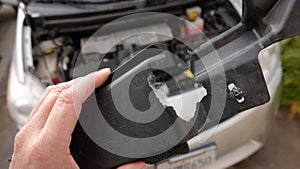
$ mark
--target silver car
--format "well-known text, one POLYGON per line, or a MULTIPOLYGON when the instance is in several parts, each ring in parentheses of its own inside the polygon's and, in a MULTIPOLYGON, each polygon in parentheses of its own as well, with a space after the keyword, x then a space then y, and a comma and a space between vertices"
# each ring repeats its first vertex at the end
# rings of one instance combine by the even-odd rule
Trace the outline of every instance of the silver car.
MULTIPOLYGON (((79 54, 83 43, 87 42, 87 38, 90 34, 109 20, 115 19, 114 17, 108 18, 113 12, 104 16, 102 10, 127 11, 136 8, 145 8, 150 7, 157 10, 169 4, 161 4, 158 0, 148 4, 146 1, 140 0, 124 4, 116 4, 123 2, 106 3, 106 7, 101 6, 87 10, 91 6, 87 5, 84 9, 75 8, 71 5, 72 1, 65 3, 41 1, 28 1, 19 3, 16 23, 16 36, 8 83, 7 101, 10 114, 16 123, 18 129, 21 129, 35 104, 41 96, 48 85, 56 84, 74 78, 71 72, 75 68, 71 66, 76 62, 72 58, 79 54), (97 24, 90 23, 86 20, 81 20, 84 16, 88 16, 90 13, 96 18, 105 18, 97 24), (64 24, 72 17, 77 17, 83 23, 71 25, 64 24)), ((279 102, 280 86, 282 71, 280 59, 280 48, 278 43, 267 48, 259 54, 259 59, 271 98, 270 102, 258 107, 242 112, 224 120, 217 126, 212 127, 203 132, 188 142, 189 145, 193 150, 213 142, 216 147, 210 150, 208 155, 202 158, 213 157, 208 168, 226 168, 233 165, 250 156, 263 146, 267 138, 274 115, 278 110, 279 106, 279 102)), ((211 25, 202 27, 205 34, 210 38, 226 30, 238 22, 242 13, 241 1, 232 1, 216 1, 227 8, 213 9, 201 5, 204 24, 208 23, 211 25)), ((115 69, 121 62, 115 65, 115 60, 110 59, 115 56, 115 52, 132 52, 133 48, 132 45, 123 45, 120 49, 116 48, 106 60, 107 66, 115 69)), ((198 11, 199 4, 188 1, 177 3, 181 8, 198 11)), ((169 8, 162 8, 161 11, 168 12, 181 16, 186 15, 186 10, 180 11, 179 8, 174 11, 169 8)), ((92 60, 91 57, 95 57, 95 52, 86 53, 87 56, 85 62, 92 60)), ((162 31, 167 30, 164 25, 155 25, 152 29, 158 29, 162 31)), ((167 41, 158 38, 157 37, 156 42, 167 41)), ((83 5, 82 1, 79 5, 83 5)))

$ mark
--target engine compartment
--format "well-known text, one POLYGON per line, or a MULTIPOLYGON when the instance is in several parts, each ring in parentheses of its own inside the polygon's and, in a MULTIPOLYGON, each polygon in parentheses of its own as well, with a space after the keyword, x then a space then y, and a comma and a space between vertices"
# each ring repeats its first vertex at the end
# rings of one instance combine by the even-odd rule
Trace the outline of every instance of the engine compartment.
POLYGON ((73 72, 74 68, 83 69, 94 63, 100 57, 104 58, 99 68, 109 67, 113 70, 132 57, 134 53, 152 44, 157 48, 163 48, 175 54, 188 65, 190 65, 191 54, 189 48, 175 39, 170 38, 175 32, 180 32, 180 37, 187 39, 194 45, 199 46, 203 43, 203 35, 207 36, 209 39, 228 29, 239 22, 240 18, 230 3, 225 0, 218 1, 201 1, 198 5, 194 5, 186 8, 177 15, 192 22, 199 21, 194 24, 198 26, 198 30, 192 30, 183 22, 171 27, 166 22, 152 24, 150 21, 148 26, 141 27, 134 25, 128 28, 119 27, 110 34, 89 38, 94 32, 94 30, 86 31, 79 30, 75 32, 73 30, 62 35, 53 31, 49 31, 47 36, 39 36, 39 30, 33 25, 34 23, 30 17, 28 20, 28 25, 32 30, 27 32, 31 33, 32 58, 32 63, 27 65, 29 70, 43 82, 46 86, 70 80, 74 78, 73 72), (146 29, 153 32, 161 31, 170 36, 166 37, 158 36, 154 34, 138 35, 121 41, 110 49, 110 47, 114 41, 119 41, 118 36, 134 32, 141 32, 146 29), (199 12, 199 17, 191 19, 189 15, 189 10, 193 12, 195 10, 199 12), (84 46, 85 50, 81 51, 84 46), (82 55, 82 57, 77 56, 82 55))

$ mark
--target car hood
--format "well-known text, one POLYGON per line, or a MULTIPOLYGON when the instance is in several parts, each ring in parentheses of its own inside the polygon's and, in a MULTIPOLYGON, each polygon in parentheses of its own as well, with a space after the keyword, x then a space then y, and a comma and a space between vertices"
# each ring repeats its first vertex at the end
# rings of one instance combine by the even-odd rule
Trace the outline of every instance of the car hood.
POLYGON ((146 4, 146 0, 121 0, 117 1, 111 0, 73 0, 69 1, 61 0, 63 1, 51 0, 53 1, 47 0, 34 0, 30 1, 26 0, 23 0, 25 3, 27 7, 27 13, 31 15, 33 16, 31 17, 40 17, 57 16, 64 15, 81 14, 95 12, 106 12, 113 11, 128 10, 140 8, 144 7, 146 4))
POLYGON ((26 3, 27 13, 34 18, 39 17, 48 17, 66 15, 83 14, 87 13, 100 12, 105 13, 125 11, 140 9, 147 7, 151 7, 155 6, 164 5, 178 1, 182 0, 21 0, 25 5, 26 3))

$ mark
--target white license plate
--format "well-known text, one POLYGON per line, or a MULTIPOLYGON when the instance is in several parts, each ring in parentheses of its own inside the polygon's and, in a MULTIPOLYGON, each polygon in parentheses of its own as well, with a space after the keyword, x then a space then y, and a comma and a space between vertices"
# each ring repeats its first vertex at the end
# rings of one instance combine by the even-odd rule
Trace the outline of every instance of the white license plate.
POLYGON ((215 161, 216 155, 216 147, 215 143, 210 145, 206 146, 193 151, 186 154, 173 157, 167 160, 166 161, 156 165, 155 168, 160 169, 205 169, 215 161))

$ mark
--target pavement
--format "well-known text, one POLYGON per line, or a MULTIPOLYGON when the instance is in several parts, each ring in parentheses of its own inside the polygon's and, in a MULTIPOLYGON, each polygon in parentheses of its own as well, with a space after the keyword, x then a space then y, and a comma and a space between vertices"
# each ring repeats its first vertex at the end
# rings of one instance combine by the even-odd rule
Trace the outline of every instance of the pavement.
MULTIPOLYGON (((264 147, 252 156, 251 156, 240 163, 230 168, 231 169, 300 169, 300 122, 283 120, 286 118, 278 118, 278 115, 274 120, 269 139, 264 147)), ((13 9, 7 6, 3 6, 0 10, 0 169, 8 168, 9 164, 8 159, 11 156, 13 148, 13 142, 16 131, 13 121, 9 115, 6 103, 6 89, 9 66, 14 40, 15 22, 15 13, 13 9)), ((287 115, 288 111, 281 108, 280 113, 281 116, 287 115)))
POLYGON ((14 136, 16 133, 16 129, 13 121, 9 115, 8 110, 6 103, 6 95, 7 81, 9 69, 10 62, 13 48, 15 33, 15 22, 16 14, 12 8, 3 5, 0 9, 0 169, 4 169, 8 168, 9 163, 8 162, 8 157, 10 157, 12 153, 13 147, 14 136))

